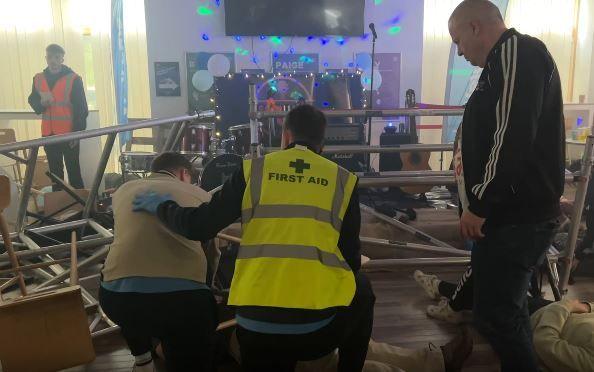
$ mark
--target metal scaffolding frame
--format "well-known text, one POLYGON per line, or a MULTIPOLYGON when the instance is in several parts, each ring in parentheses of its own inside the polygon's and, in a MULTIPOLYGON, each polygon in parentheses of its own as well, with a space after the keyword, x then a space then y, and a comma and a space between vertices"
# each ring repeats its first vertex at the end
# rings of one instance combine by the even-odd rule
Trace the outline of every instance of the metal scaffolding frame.
MULTIPOLYGON (((113 234, 93 220, 92 215, 98 192, 117 133, 144 128, 175 124, 162 151, 169 151, 175 148, 187 123, 199 119, 214 117, 214 111, 206 111, 191 115, 149 120, 15 143, 0 145, 0 154, 27 165, 17 212, 16 231, 10 235, 20 250, 15 253, 19 259, 44 258, 53 263, 51 255, 69 252, 70 243, 41 247, 25 233, 39 234, 87 228, 95 233, 85 236, 81 235, 77 244, 80 250, 93 250, 91 256, 77 263, 78 269, 99 262, 107 255, 107 246, 113 239, 113 234), (108 137, 102 152, 88 198, 85 202, 82 219, 43 227, 25 228, 25 222, 39 146, 61 143, 104 135, 108 137), (27 159, 16 156, 13 151, 29 149, 29 155, 27 159)), ((455 248, 412 227, 377 212, 371 208, 361 205, 363 210, 382 220, 419 238, 424 244, 409 243, 361 237, 362 244, 427 253, 443 257, 372 260, 365 265, 365 269, 394 269, 413 266, 457 266, 469 264, 469 253, 455 248)), ((376 174, 363 174, 360 178, 359 187, 379 187, 401 185, 448 185, 454 182, 453 174, 448 171, 420 171, 416 172, 387 172, 376 174)), ((581 214, 591 173, 594 137, 590 136, 587 140, 580 173, 566 176, 566 181, 578 183, 567 254, 570 266, 575 249, 581 214)), ((460 115, 464 112, 459 109, 397 109, 393 110, 338 110, 325 112, 327 116, 365 116, 369 117, 398 116, 441 116, 460 115)), ((432 145, 403 145, 391 147, 365 146, 330 146, 325 149, 325 153, 375 153, 409 151, 452 151, 452 144, 432 145)), ((96 308, 98 312, 91 322, 90 329, 94 338, 115 331, 118 327, 106 317, 95 298, 87 292, 82 291, 86 308, 96 308), (108 327, 96 330, 102 320, 108 327)), ((284 116, 282 112, 257 112, 254 86, 250 86, 251 156, 260 156, 264 151, 257 139, 257 119, 284 116)), ((34 272, 45 280, 33 292, 61 286, 67 281, 70 270, 62 268, 59 261, 51 266, 53 274, 39 268, 34 272)), ((238 244, 239 238, 220 233, 219 238, 238 244)), ((566 270, 559 287, 565 289, 570 271, 566 270)), ((0 263, 8 261, 6 254, 0 254, 0 263)))
MULTIPOLYGON (((576 247, 578 234, 588 186, 591 176, 594 136, 589 136, 586 141, 585 148, 582 159, 582 167, 580 172, 566 175, 565 183, 578 183, 571 223, 571 229, 565 254, 568 261, 567 266, 571 268, 576 247)), ((363 188, 416 185, 432 185, 436 186, 455 185, 453 174, 449 174, 443 171, 420 171, 405 174, 401 172, 388 172, 372 175, 364 174, 360 177, 358 186, 363 188)), ((464 114, 464 108, 443 108, 435 109, 405 108, 403 109, 369 110, 356 110, 350 109, 321 111, 328 117, 382 117, 405 116, 411 117, 422 116, 460 116, 464 114)), ((411 145, 377 146, 361 146, 357 145, 341 146, 326 146, 322 151, 326 154, 355 153, 390 153, 410 151, 423 151, 436 152, 453 151, 453 144, 409 144, 411 145)), ((256 89, 254 84, 250 84, 249 90, 251 145, 251 156, 259 156, 263 153, 279 150, 275 148, 263 148, 258 143, 258 119, 285 117, 286 112, 272 111, 258 111, 256 89)), ((369 207, 361 204, 361 209, 394 226, 408 232, 425 241, 446 249, 456 249, 408 225, 377 212, 369 207)), ((385 265, 391 267, 405 266, 409 263, 418 260, 417 265, 425 265, 430 263, 439 262, 440 258, 433 259, 405 259, 408 261, 389 260, 373 260, 366 264, 367 267, 381 267, 382 263, 376 261, 385 261, 385 265)), ((563 276, 559 282, 559 289, 564 292, 569 279, 570 269, 566 269, 563 276)), ((457 265, 463 262, 459 259, 444 258, 442 265, 457 265)), ((557 257, 549 257, 549 265, 551 258, 556 261, 557 257)))
MULTIPOLYGON (((16 247, 22 249, 16 252, 17 258, 24 261, 35 258, 46 262, 26 266, 45 281, 34 288, 32 292, 38 292, 66 284, 70 275, 70 268, 64 269, 60 264, 66 260, 55 260, 51 255, 69 252, 71 243, 62 243, 41 248, 29 235, 40 236, 45 233, 75 230, 93 230, 95 234, 80 237, 76 242, 79 249, 95 249, 101 247, 89 257, 77 263, 78 269, 100 261, 106 256, 108 250, 107 245, 113 241, 113 234, 91 218, 102 179, 118 133, 140 129, 174 124, 175 126, 162 151, 171 151, 176 145, 187 122, 214 117, 214 111, 210 110, 189 115, 160 119, 145 120, 123 125, 118 125, 31 140, 0 145, 1 154, 26 165, 25 177, 21 188, 14 232, 10 234, 10 240, 18 240, 16 247), (89 194, 84 203, 82 219, 48 226, 30 228, 26 228, 27 207, 30 199, 34 172, 40 147, 43 146, 102 136, 106 135, 107 139, 100 157, 89 194), (12 153, 21 150, 30 150, 26 160, 12 153), (53 273, 46 272, 45 268, 49 268, 53 273)), ((112 329, 116 326, 105 315, 100 308, 97 300, 85 289, 81 288, 83 300, 86 308, 96 308, 99 312, 90 324, 90 331, 96 336, 95 328, 103 321, 108 325, 108 329, 112 329)), ((8 254, 0 254, 0 263, 8 261, 8 254)))

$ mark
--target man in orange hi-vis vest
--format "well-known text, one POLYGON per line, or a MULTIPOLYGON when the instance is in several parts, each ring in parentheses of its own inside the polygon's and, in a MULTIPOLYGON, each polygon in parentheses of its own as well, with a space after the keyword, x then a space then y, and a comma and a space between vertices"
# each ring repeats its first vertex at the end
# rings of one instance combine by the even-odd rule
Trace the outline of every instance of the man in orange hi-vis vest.
MULTIPOLYGON (((46 59, 48 66, 44 71, 35 75, 31 94, 28 99, 30 105, 36 113, 42 115, 42 136, 44 137, 69 133, 86 129, 86 119, 88 115, 88 108, 82 80, 73 70, 63 64, 65 52, 63 48, 56 44, 50 44, 46 49, 46 59)), ((67 170, 69 183, 72 187, 80 189, 84 187, 80 169, 79 156, 79 141, 70 141, 70 142, 44 146, 50 170, 54 174, 64 180, 64 163, 67 170)), ((60 186, 54 185, 53 191, 59 190, 60 186)))

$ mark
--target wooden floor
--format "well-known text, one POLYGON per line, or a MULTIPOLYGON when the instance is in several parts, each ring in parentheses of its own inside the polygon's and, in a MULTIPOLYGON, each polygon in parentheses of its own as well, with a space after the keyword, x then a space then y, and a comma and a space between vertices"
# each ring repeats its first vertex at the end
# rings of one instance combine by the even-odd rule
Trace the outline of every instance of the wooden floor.
MULTIPOLYGON (((459 327, 428 318, 425 312, 426 307, 432 303, 412 278, 413 268, 397 272, 379 272, 369 273, 376 296, 375 317, 373 335, 374 340, 411 348, 427 348, 429 343, 439 346, 447 342, 461 331, 459 327)), ((70 369, 67 371, 130 371, 134 362, 120 336, 113 334, 95 340, 97 359, 87 366, 70 369)), ((418 219, 412 225, 435 237, 456 247, 460 247, 457 222, 458 210, 432 209, 417 209, 418 219)), ((487 343, 473 333, 475 341, 474 349, 464 368, 464 372, 498 371, 498 361, 487 343)), ((392 240, 399 240, 415 242, 415 238, 385 224, 380 223, 371 216, 363 214, 361 236, 369 236, 392 240)), ((568 297, 594 300, 594 278, 578 278, 577 283, 569 288, 568 297)), ((418 268, 425 271, 438 274, 443 280, 457 281, 462 273, 463 269, 433 268, 418 268)), ((410 257, 407 252, 402 253, 391 249, 377 249, 372 252, 364 250, 363 253, 373 258, 401 258, 410 257)), ((552 295, 548 292, 546 298, 552 299, 552 295)), ((220 372, 234 370, 226 368, 220 372)), ((432 255, 420 255, 428 257, 432 255)))
MULTIPOLYGON (((438 346, 447 342, 460 331, 459 327, 427 318, 425 311, 426 307, 432 302, 416 284, 412 278, 412 270, 398 273, 381 272, 369 274, 373 284, 377 299, 375 310, 375 318, 373 336, 375 340, 406 347, 417 348, 426 348, 430 342, 438 346)), ((133 359, 121 338, 117 334, 100 338, 94 341, 98 357, 94 362, 86 366, 69 369, 70 372, 87 371, 130 371, 133 364, 133 359)), ((475 340, 474 352, 467 362, 464 372, 493 371, 498 371, 496 358, 488 346, 477 336, 475 340)), ((577 283, 570 287, 569 298, 575 298, 594 299, 594 278, 578 278, 577 283)), ((437 274, 444 279, 455 281, 460 275, 462 271, 443 270, 437 274)), ((547 298, 553 298, 548 294, 547 298)))

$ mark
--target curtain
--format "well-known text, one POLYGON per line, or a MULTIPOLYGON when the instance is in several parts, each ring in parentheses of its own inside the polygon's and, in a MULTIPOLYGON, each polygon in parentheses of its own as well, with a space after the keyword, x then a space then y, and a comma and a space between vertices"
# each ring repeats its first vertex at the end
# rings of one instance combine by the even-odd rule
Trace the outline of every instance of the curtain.
POLYGON ((577 46, 576 32, 578 27, 578 0, 510 0, 506 17, 506 24, 517 29, 521 33, 528 34, 543 41, 556 62, 561 78, 563 93, 565 102, 574 101, 573 92, 576 78, 575 73, 577 46))
MULTIPOLYGON (((424 9, 422 76, 421 98, 418 102, 437 104, 444 104, 448 62, 452 43, 448 28, 448 21, 453 9, 462 1, 458 0, 425 0, 424 9)), ((441 143, 441 135, 442 131, 440 127, 443 121, 441 117, 420 117, 421 129, 419 133, 419 143, 441 143)), ((433 170, 440 169, 440 163, 441 153, 431 153, 430 165, 433 170)), ((448 169, 448 154, 444 153, 443 168, 448 169)))
MULTIPOLYGON (((89 109, 98 109, 101 127, 112 125, 116 122, 115 107, 115 96, 112 63, 110 27, 110 2, 91 0, 19 0, 4 2, 0 14, 0 48, 6 51, 0 63, 0 110, 31 110, 26 99, 30 93, 33 75, 45 68, 45 47, 51 43, 57 43, 63 46, 66 52, 65 63, 83 78, 89 109)), ((148 60, 146 50, 146 36, 143 0, 125 0, 124 5, 124 25, 125 31, 129 81, 129 93, 128 100, 130 117, 151 118, 148 76, 148 60)), ((15 128, 18 141, 41 137, 39 121, 12 121, 8 123, 0 123, 0 126, 15 128)), ((117 169, 118 152, 114 151, 107 170, 111 172, 117 169)))
POLYGON ((577 32, 577 40, 575 61, 574 84, 572 93, 572 102, 580 102, 580 97, 586 102, 594 102, 594 98, 590 93, 594 85, 591 81, 592 77, 591 71, 592 67, 592 50, 594 43, 594 0, 579 0, 579 12, 577 32))

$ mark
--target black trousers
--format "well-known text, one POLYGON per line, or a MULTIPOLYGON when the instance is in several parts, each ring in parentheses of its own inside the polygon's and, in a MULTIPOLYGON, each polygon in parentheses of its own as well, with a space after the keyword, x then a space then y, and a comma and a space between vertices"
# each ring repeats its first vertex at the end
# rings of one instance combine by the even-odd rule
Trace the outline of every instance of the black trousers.
POLYGON ((239 341, 243 370, 251 372, 283 372, 294 371, 297 361, 314 360, 328 354, 338 347, 339 353, 338 372, 362 371, 373 326, 373 310, 375 299, 370 282, 363 274, 359 273, 356 277, 357 290, 350 306, 340 310, 329 325, 311 333, 295 335, 275 334, 266 334, 249 331, 241 327, 237 327, 237 336, 239 341))
MULTIPOLYGON (((451 282, 441 281, 439 285, 439 291, 440 295, 448 299, 450 307, 455 311, 472 310, 473 306, 473 292, 474 288, 473 284, 471 267, 469 266, 457 284, 451 282)), ((553 303, 554 301, 547 300, 541 297, 528 297, 528 305, 529 315, 531 315, 541 308, 553 303)))
MULTIPOLYGON (((71 146, 72 142, 44 146, 47 157, 50 172, 62 179, 64 179, 64 163, 68 173, 68 181, 71 186, 76 189, 80 189, 84 188, 84 185, 81 174, 79 157, 80 149, 80 143, 75 140, 75 145, 71 146)), ((52 187, 53 192, 61 190, 60 186, 54 184, 52 187)))
POLYGON ((537 360, 533 347, 527 298, 527 293, 533 268, 542 262, 547 248, 551 244, 558 222, 552 220, 543 223, 492 227, 486 226, 484 230, 485 237, 478 241, 472 253, 471 261, 473 282, 474 287, 473 291, 474 303, 473 312, 475 324, 480 333, 488 340, 500 357, 502 372, 517 371, 529 372, 538 371, 537 360))
POLYGON ((472 269, 470 265, 463 274, 457 284, 444 281, 439 282, 438 290, 441 295, 449 300, 450 307, 455 311, 472 310, 473 306, 473 286, 472 269))
POLYGON ((141 293, 120 293, 107 290, 101 287, 99 294, 99 299, 101 306, 109 318, 121 327, 121 332, 134 356, 141 355, 152 350, 152 337, 161 340, 167 371, 206 371, 210 372, 215 370, 215 331, 218 324, 216 302, 211 292, 207 290, 199 290, 149 294, 141 293))

